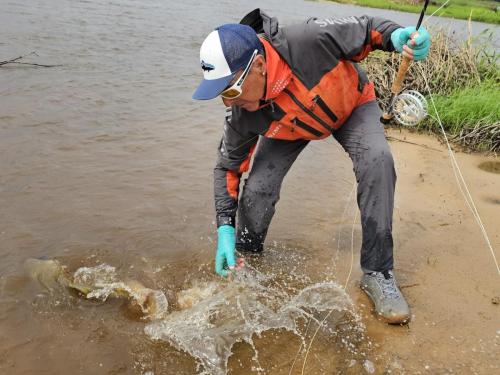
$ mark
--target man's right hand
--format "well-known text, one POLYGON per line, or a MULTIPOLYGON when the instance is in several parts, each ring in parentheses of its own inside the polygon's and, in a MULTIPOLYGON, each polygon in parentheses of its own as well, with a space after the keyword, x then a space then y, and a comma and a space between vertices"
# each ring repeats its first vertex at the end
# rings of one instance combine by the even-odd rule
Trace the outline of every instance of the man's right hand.
POLYGON ((217 274, 224 277, 228 276, 229 272, 228 273, 227 267, 230 271, 240 269, 243 267, 243 261, 241 258, 236 261, 235 252, 235 228, 230 225, 222 225, 217 229, 218 235, 218 239, 216 257, 216 265, 215 269, 217 274))

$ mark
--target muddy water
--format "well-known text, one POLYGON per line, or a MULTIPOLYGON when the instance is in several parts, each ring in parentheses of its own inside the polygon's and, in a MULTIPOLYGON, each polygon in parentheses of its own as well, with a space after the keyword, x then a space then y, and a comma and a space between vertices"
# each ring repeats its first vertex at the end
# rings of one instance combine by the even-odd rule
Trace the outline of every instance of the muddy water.
MULTIPOLYGON (((26 57, 27 62, 63 65, 57 68, 46 69, 12 65, 0 69, 0 276, 0 372, 20 374, 123 374, 192 374, 200 362, 168 340, 153 340, 144 331, 146 323, 129 312, 121 300, 91 301, 67 293, 49 294, 27 276, 22 265, 30 257, 56 258, 72 272, 80 267, 107 264, 116 268, 119 278, 140 280, 146 287, 163 291, 174 304, 178 293, 202 282, 213 282, 212 265, 215 242, 212 185, 212 172, 224 108, 217 102, 195 103, 189 98, 200 77, 197 54, 202 38, 217 24, 237 20, 250 9, 260 5, 287 23, 317 14, 351 15, 359 9, 323 3, 289 1, 284 10, 280 1, 255 2, 252 6, 243 1, 196 2, 192 1, 33 1, 28 3, 0 0, 0 61, 35 51, 39 55, 26 57)), ((311 144, 302 154, 287 178, 276 218, 268 236, 270 248, 264 259, 249 261, 261 272, 275 274, 273 282, 281 289, 287 288, 290 298, 311 284, 334 279, 342 288, 349 274, 352 237, 359 248, 359 228, 352 225, 355 211, 352 195, 353 179, 350 161, 332 140, 311 144)), ((301 336, 276 327, 254 338, 260 365, 254 361, 255 351, 249 343, 237 344, 229 361, 229 372, 251 371, 288 374, 302 341, 301 336)), ((347 333, 340 338, 320 332, 308 369, 313 373, 370 371, 377 358, 369 338, 361 340, 347 333)), ((364 328, 337 317, 338 332, 364 328)), ((403 24, 411 24, 416 16, 385 12, 403 24)), ((370 14, 384 14, 371 9, 370 14)), ((464 29, 459 21, 456 30, 464 29)))

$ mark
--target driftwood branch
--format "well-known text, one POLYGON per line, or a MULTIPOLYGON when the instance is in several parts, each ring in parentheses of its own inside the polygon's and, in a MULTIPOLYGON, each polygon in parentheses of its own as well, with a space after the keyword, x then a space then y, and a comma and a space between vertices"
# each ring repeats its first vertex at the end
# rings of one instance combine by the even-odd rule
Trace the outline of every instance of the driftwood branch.
POLYGON ((32 63, 21 62, 17 60, 19 60, 23 59, 23 58, 31 55, 35 55, 38 56, 34 50, 33 52, 29 53, 30 54, 20 56, 9 60, 1 61, 0 62, 0 67, 7 64, 18 64, 35 66, 46 67, 54 67, 63 66, 61 65, 51 65, 32 63))
MULTIPOLYGON (((18 64, 29 65, 33 66, 48 67, 54 67, 63 66, 61 65, 46 65, 42 64, 30 63, 10 61, 6 63, 18 64)), ((0 65, 4 65, 6 64, 1 64, 0 62, 0 65)))
POLYGON ((27 56, 35 55, 38 56, 35 51, 32 51, 31 53, 24 55, 20 56, 16 58, 4 61, 0 61, 0 66, 3 65, 16 62, 16 61, 21 59, 27 56))

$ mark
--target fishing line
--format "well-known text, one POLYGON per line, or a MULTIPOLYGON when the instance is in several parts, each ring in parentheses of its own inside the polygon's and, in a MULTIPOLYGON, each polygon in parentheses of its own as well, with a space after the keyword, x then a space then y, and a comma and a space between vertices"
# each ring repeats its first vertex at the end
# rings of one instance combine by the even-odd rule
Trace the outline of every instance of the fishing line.
MULTIPOLYGON (((291 375, 295 364, 297 360, 302 348, 304 344, 304 342, 302 342, 301 345, 300 345, 295 357, 289 372, 289 375, 291 375)), ((307 323, 305 334, 304 332, 304 337, 306 337, 311 323, 313 319, 311 318, 309 318, 308 325, 307 323)))
MULTIPOLYGON (((320 329, 335 309, 333 307, 328 313, 318 325, 318 326, 312 337, 305 355, 301 375, 304 375, 305 368, 307 360, 308 355, 316 336, 320 329)), ((352 226, 351 239, 351 259, 350 270, 344 286, 344 289, 346 292, 349 279, 352 271, 354 258, 354 231, 358 213, 356 209, 352 226)))
POLYGON ((434 16, 437 12, 445 6, 447 5, 450 0, 448 0, 444 3, 436 10, 429 16, 426 19, 423 23, 424 23, 424 24, 428 22, 430 18, 434 16))
MULTIPOLYGON (((253 141, 260 136, 265 134, 265 133, 267 130, 263 132, 256 135, 243 143, 234 149, 227 153, 227 156, 231 155, 233 153, 249 143, 253 141)), ((223 143, 223 140, 222 141, 223 143)))
MULTIPOLYGON (((356 181, 354 181, 353 184, 351 191, 348 197, 348 199, 341 217, 341 219, 340 223, 343 224, 344 220, 347 210, 351 204, 351 200, 354 192, 355 192, 356 188, 356 181)), ((340 253, 340 246, 341 232, 341 228, 339 225, 339 228, 337 232, 337 249, 336 254, 334 260, 334 268, 336 268, 335 265, 335 260, 338 260, 338 257, 340 253)))
POLYGON ((356 210, 352 226, 351 237, 351 258, 350 269, 344 286, 344 290, 347 291, 347 288, 348 284, 352 271, 353 267, 354 255, 354 231, 357 218, 358 214, 358 210, 356 210))
MULTIPOLYGON (((333 262, 334 269, 336 269, 336 261, 340 252, 340 242, 341 232, 340 225, 342 225, 347 212, 352 200, 353 194, 356 188, 356 181, 354 181, 353 186, 350 192, 345 206, 341 218, 339 228, 337 232, 337 251, 335 256, 333 262)), ((292 371, 304 344, 305 343, 301 343, 298 350, 291 367, 289 373, 291 375, 292 371)), ((305 338, 309 330, 312 319, 310 317, 304 334, 305 338)), ((352 270, 353 264, 353 246, 351 242, 351 265, 350 269, 352 270)), ((321 326, 331 313, 334 310, 331 310, 319 325, 318 328, 321 326)), ((311 340, 309 347, 310 348, 312 341, 317 332, 317 330, 311 340)), ((307 358, 307 353, 305 358, 304 363, 307 358)), ((353 224, 353 233, 354 231, 354 222, 353 224)), ((351 272, 349 272, 348 280, 351 272)), ((304 368, 301 370, 304 371, 304 368)), ((347 280, 346 283, 347 286, 347 280)))
MULTIPOLYGON (((352 225, 351 236, 351 259, 349 272, 344 286, 344 291, 348 291, 347 290, 348 283, 352 272, 354 260, 354 232, 358 214, 358 210, 355 210, 355 213, 352 225)), ((335 309, 331 309, 328 313, 318 325, 318 326, 312 337, 306 352, 303 364, 301 375, 304 375, 305 368, 307 360, 308 355, 316 336, 320 329, 335 309)), ((351 196, 352 196, 356 186, 356 182, 353 183, 353 188, 350 193, 349 198, 343 213, 342 222, 345 213, 347 209, 351 202, 351 196)), ((340 238, 338 242, 339 246, 337 250, 339 252, 340 244, 340 238)))
POLYGON ((447 146, 451 164, 453 169, 454 175, 460 190, 468 206, 481 230, 483 236, 490 251, 497 269, 498 274, 500 277, 500 268, 488 235, 471 194, 459 166, 451 147, 447 136, 436 108, 433 96, 430 89, 427 79, 421 67, 417 65, 421 71, 427 90, 429 94, 434 111, 436 115, 436 119, 439 124, 441 130, 447 146))
MULTIPOLYGON (((244 146, 253 141, 260 136, 262 136, 269 130, 267 129, 266 129, 260 133, 257 134, 246 141, 234 149, 230 152, 227 153, 227 157, 233 153, 244 146)), ((231 109, 232 107, 226 109, 226 119, 228 115, 232 110, 231 109)), ((273 106, 274 101, 270 99, 269 105, 273 106)), ((230 120, 229 120, 227 125, 225 126, 230 126, 230 124, 231 117, 229 117, 230 120)), ((222 139, 223 143, 224 139, 222 139)), ((267 106, 267 105, 268 104, 264 105, 267 106)))

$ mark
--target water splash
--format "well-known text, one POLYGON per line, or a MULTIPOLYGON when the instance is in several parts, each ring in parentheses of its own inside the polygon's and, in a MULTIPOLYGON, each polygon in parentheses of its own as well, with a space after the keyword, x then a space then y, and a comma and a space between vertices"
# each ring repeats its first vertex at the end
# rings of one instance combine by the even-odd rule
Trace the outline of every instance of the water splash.
MULTIPOLYGON (((355 320, 355 326, 363 330, 360 320, 356 316, 352 302, 341 286, 334 282, 323 282, 307 286, 294 295, 287 293, 269 276, 247 268, 236 276, 235 280, 230 283, 211 282, 197 285, 178 294, 178 306, 182 309, 173 312, 162 320, 148 324, 145 328, 146 334, 154 340, 165 341, 179 350, 186 352, 198 361, 200 374, 225 374, 234 343, 243 342, 250 344, 254 351, 255 372, 263 371, 253 339, 270 330, 279 329, 288 331, 305 340, 301 323, 309 319, 320 323, 319 314, 333 309, 338 311, 337 322, 346 315, 355 320)), ((335 323, 329 320, 329 324, 322 327, 327 334, 332 334, 335 323)))
MULTIPOLYGON (((256 373, 266 373, 268 366, 267 352, 262 356, 260 352, 263 344, 282 358, 289 356, 291 366, 294 355, 304 354, 308 338, 307 326, 320 325, 324 345, 334 345, 334 352, 338 353, 338 360, 328 356, 329 361, 341 367, 345 358, 357 358, 360 369, 366 356, 362 349, 365 329, 349 297, 340 285, 332 281, 313 282, 294 267, 304 262, 304 256, 290 252, 286 255, 271 249, 266 258, 257 258, 247 264, 246 268, 237 274, 232 282, 225 282, 218 278, 214 279, 212 273, 198 274, 191 279, 191 288, 181 290, 175 294, 170 284, 168 295, 173 297, 168 302, 163 292, 147 288, 135 281, 122 281, 114 267, 103 263, 94 267, 82 267, 70 275, 64 266, 53 260, 30 260, 27 264, 27 269, 34 279, 47 286, 57 286, 78 291, 81 297, 105 301, 109 298, 123 297, 142 309, 143 315, 149 318, 151 322, 145 326, 145 333, 150 338, 168 344, 171 348, 186 353, 196 361, 199 373, 217 375, 226 373, 231 355, 242 365, 236 343, 246 343, 250 352, 249 363, 246 368, 256 373), (300 341, 288 349, 266 346, 270 336, 289 341, 294 336, 300 341), (333 314, 323 323, 324 317, 333 310, 333 314), (171 311, 167 314, 169 304, 171 311)), ((142 370, 150 370, 150 359, 144 359, 142 370)), ((53 295, 57 289, 49 289, 53 295)), ((186 288, 185 280, 180 287, 186 288)))

